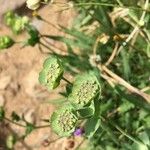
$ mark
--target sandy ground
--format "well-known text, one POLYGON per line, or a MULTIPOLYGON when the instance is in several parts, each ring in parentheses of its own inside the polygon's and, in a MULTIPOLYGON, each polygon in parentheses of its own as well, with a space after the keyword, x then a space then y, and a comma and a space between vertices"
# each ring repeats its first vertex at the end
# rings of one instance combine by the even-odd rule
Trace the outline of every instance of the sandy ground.
MULTIPOLYGON (((42 64, 47 55, 41 53, 37 46, 33 47, 28 47, 21 49, 21 45, 17 44, 11 48, 0 53, 0 105, 4 106, 6 110, 6 116, 10 117, 12 111, 17 112, 21 117, 24 113, 25 118, 30 122, 36 122, 37 125, 42 125, 46 123, 41 122, 41 118, 48 119, 54 110, 54 106, 48 103, 45 103, 45 100, 58 98, 60 95, 56 94, 64 88, 64 82, 61 83, 61 88, 59 88, 54 91, 49 92, 43 87, 39 85, 38 80, 38 74, 42 66, 42 64)), ((50 145, 49 141, 59 138, 49 128, 45 128, 47 129, 42 129, 33 131, 30 135, 26 137, 24 141, 18 141, 15 145, 15 150, 52 150, 66 150, 71 149, 69 143, 73 139, 65 139, 67 138, 60 139, 50 145)), ((70 26, 73 18, 75 14, 73 10, 68 10, 61 13, 55 11, 59 9, 55 6, 49 6, 44 7, 39 10, 39 14, 54 24, 60 24, 64 26, 70 26)), ((24 129, 7 123, 3 124, 0 124, 0 150, 5 150, 4 146, 5 144, 5 139, 8 134, 13 133, 17 134, 19 136, 24 133, 24 129)), ((48 25, 33 18, 33 24, 38 28, 41 33, 57 35, 63 34, 51 26, 48 25)), ((9 8, 15 8, 22 5, 21 9, 16 10, 21 14, 26 14, 26 12, 22 12, 21 10, 27 10, 24 8, 23 1, 18 0, 14 0, 16 4, 8 2, 10 0, 4 0, 8 3, 1 1, 1 6, 0 16, 9 8)), ((4 35, 7 34, 19 41, 24 39, 26 36, 25 32, 18 36, 13 35, 11 31, 1 23, 0 26, 0 35, 4 35)), ((58 48, 63 46, 53 42, 58 48)), ((27 14, 31 16, 32 11, 28 11, 27 14)))

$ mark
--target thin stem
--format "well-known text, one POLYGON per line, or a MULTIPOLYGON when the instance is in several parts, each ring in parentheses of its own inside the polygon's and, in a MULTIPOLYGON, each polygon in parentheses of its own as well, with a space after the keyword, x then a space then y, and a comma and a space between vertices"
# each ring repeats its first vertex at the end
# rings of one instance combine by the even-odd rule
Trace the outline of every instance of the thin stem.
POLYGON ((19 123, 15 122, 14 121, 10 119, 5 117, 4 119, 9 122, 15 125, 25 128, 26 126, 19 123))
MULTIPOLYGON (((5 117, 4 119, 10 123, 16 125, 20 127, 26 128, 26 125, 21 124, 13 121, 13 120, 10 119, 5 117)), ((44 125, 40 126, 35 126, 35 129, 38 129, 50 127, 50 125, 44 125)))
POLYGON ((73 85, 69 80, 64 77, 61 78, 66 82, 71 85, 73 85))
POLYGON ((127 88, 131 93, 135 93, 139 95, 145 99, 149 104, 150 102, 150 95, 143 92, 137 88, 131 85, 123 79, 116 74, 114 73, 105 66, 103 65, 98 65, 97 67, 103 72, 104 72, 108 75, 113 79, 115 80, 115 83, 117 83, 127 88))
POLYGON ((75 149, 75 150, 79 150, 79 149, 81 146, 85 141, 85 139, 83 139, 75 149))
POLYGON ((122 6, 114 4, 108 3, 97 3, 93 2, 90 2, 86 3, 76 3, 73 5, 78 7, 79 6, 87 6, 92 5, 97 6, 101 6, 114 7, 128 8, 130 9, 139 10, 144 11, 142 10, 149 12, 150 12, 150 10, 139 7, 129 6, 122 6))
POLYGON ((120 133, 128 138, 132 141, 138 144, 146 146, 144 145, 145 144, 140 141, 136 139, 129 134, 127 133, 117 125, 113 122, 110 120, 107 119, 102 116, 99 117, 104 121, 102 122, 106 122, 108 120, 108 124, 109 122, 110 124, 111 125, 117 129, 120 133))
POLYGON ((142 142, 136 139, 127 133, 117 125, 113 123, 110 124, 113 125, 118 131, 131 140, 136 143, 141 145, 145 146, 142 142))
POLYGON ((35 126, 35 129, 47 128, 51 126, 49 125, 43 125, 39 126, 35 126))
POLYGON ((49 50, 54 54, 55 54, 55 52, 45 44, 41 42, 40 43, 40 44, 49 50))
POLYGON ((61 28, 58 26, 57 26, 54 24, 50 22, 42 17, 38 15, 36 15, 37 19, 38 19, 46 23, 56 29, 60 31, 61 31, 61 28))

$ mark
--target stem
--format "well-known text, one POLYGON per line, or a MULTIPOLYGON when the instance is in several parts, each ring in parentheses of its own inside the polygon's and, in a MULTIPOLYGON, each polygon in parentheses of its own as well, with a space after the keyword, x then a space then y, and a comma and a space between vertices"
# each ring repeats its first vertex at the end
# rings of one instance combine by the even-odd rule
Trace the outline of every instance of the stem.
POLYGON ((5 117, 4 119, 9 122, 15 125, 25 128, 26 126, 19 123, 13 121, 8 118, 5 117))
POLYGON ((145 146, 141 141, 137 140, 133 137, 127 133, 122 129, 120 127, 113 123, 111 123, 118 131, 131 140, 136 143, 141 145, 145 146))
POLYGON ((137 10, 141 10, 142 11, 143 10, 149 12, 150 12, 150 10, 139 7, 129 6, 122 6, 114 4, 108 3, 110 4, 106 3, 98 3, 90 2, 88 3, 75 3, 74 6, 87 6, 91 5, 100 6, 115 7, 127 8, 137 10))
POLYGON ((51 126, 49 125, 43 125, 39 126, 35 126, 35 129, 47 128, 51 126))
POLYGON ((40 44, 49 50, 54 54, 56 53, 45 44, 41 42, 40 43, 40 44))
POLYGON ((56 29, 60 31, 62 29, 60 27, 54 24, 40 16, 41 15, 35 14, 35 17, 39 20, 44 22, 56 29))
POLYGON ((102 71, 106 73, 107 74, 117 82, 115 83, 117 83, 127 88, 130 92, 135 93, 139 95, 145 99, 149 104, 150 102, 150 95, 143 92, 137 88, 131 85, 123 79, 116 74, 114 73, 105 66, 103 65, 104 66, 101 65, 96 66, 102 71))
MULTIPOLYGON (((109 120, 108 122, 111 124, 109 125, 111 125, 117 129, 120 133, 128 138, 132 141, 138 144, 146 146, 145 145, 145 144, 138 140, 133 137, 127 133, 117 125, 113 122, 109 120)), ((105 119, 102 115, 100 118, 105 122, 109 119, 105 119)))
POLYGON ((79 150, 79 149, 81 146, 85 141, 85 139, 83 139, 75 149, 75 150, 79 150))
MULTIPOLYGON (((10 123, 18 126, 24 128, 26 128, 26 125, 21 124, 13 121, 13 120, 10 119, 5 117, 4 119, 10 123)), ((44 125, 40 126, 35 126, 35 129, 38 129, 50 127, 50 125, 44 125)))
POLYGON ((61 78, 66 82, 71 85, 73 85, 69 80, 64 77, 61 78))

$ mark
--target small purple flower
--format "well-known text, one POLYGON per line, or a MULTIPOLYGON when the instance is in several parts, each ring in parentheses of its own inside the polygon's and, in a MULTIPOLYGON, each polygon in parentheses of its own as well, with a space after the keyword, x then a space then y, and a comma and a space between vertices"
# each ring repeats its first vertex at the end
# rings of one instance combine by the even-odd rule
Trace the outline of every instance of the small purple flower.
POLYGON ((84 132, 85 131, 81 128, 77 128, 74 133, 74 136, 81 136, 84 132))

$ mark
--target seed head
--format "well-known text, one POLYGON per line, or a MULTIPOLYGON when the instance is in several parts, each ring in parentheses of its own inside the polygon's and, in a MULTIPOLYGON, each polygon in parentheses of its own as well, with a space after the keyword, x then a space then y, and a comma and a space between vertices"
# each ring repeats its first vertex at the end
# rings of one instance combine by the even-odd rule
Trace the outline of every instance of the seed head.
POLYGON ((40 6, 40 1, 42 0, 27 0, 26 3, 28 8, 32 10, 35 10, 39 8, 40 6))
POLYGON ((59 84, 64 71, 63 67, 59 59, 55 56, 50 56, 52 57, 47 58, 44 63, 43 65, 43 69, 39 74, 39 82, 44 85, 50 90, 56 88, 59 84))
POLYGON ((97 78, 94 74, 90 73, 84 73, 84 74, 77 76, 73 85, 72 91, 68 99, 69 99, 69 100, 73 105, 73 106, 77 108, 81 108, 85 106, 91 102, 93 100, 94 100, 97 95, 100 95, 100 89, 101 91, 100 84, 97 78))
POLYGON ((63 136, 70 136, 75 130, 76 125, 78 120, 77 114, 76 113, 71 106, 68 106, 67 109, 65 105, 64 107, 60 108, 53 113, 50 120, 51 126, 53 131, 57 133, 58 135, 63 136))

